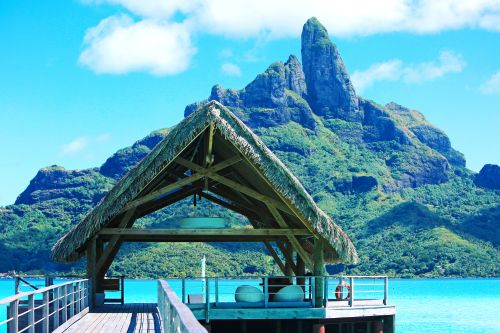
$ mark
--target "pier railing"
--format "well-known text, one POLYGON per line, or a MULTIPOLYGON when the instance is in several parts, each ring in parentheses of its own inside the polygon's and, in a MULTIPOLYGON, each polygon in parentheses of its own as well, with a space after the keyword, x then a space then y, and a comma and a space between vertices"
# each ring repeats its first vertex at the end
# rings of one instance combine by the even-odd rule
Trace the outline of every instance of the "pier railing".
POLYGON ((16 333, 27 332, 31 333, 38 332, 49 333, 62 326, 68 326, 73 322, 88 312, 89 300, 89 296, 88 289, 89 283, 87 279, 80 279, 43 288, 30 292, 23 292, 0 300, 0 305, 7 305, 7 319, 0 322, 0 331, 4 330, 7 325, 7 333, 16 333))
POLYGON ((163 332, 170 333, 207 333, 207 330, 200 324, 191 311, 185 304, 181 302, 175 292, 170 287, 166 281, 162 280, 158 280, 158 309, 162 322, 163 332))
POLYGON ((169 279, 173 288, 177 291, 183 303, 187 304, 191 309, 204 308, 208 314, 211 308, 222 308, 257 307, 261 308, 292 307, 318 307, 315 303, 317 290, 322 290, 323 294, 321 298, 323 302, 319 306, 330 307, 343 307, 347 306, 354 307, 358 305, 388 305, 388 276, 238 276, 236 277, 217 277, 169 279), (280 290, 290 285, 297 286, 301 288, 288 288, 286 299, 283 302, 283 295, 279 296, 280 290), (252 302, 240 301, 247 297, 254 298, 252 302), (322 288, 315 288, 318 283, 322 284, 322 288), (254 288, 237 288, 242 286, 249 286, 254 288), (262 292, 259 297, 254 294, 262 292))

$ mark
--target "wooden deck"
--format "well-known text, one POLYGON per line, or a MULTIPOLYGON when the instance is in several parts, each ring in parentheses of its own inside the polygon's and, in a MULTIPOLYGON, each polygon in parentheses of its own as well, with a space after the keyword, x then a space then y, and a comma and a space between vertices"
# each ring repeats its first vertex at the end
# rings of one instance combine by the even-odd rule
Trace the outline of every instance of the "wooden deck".
POLYGON ((142 332, 154 333, 158 332, 162 332, 161 323, 156 303, 133 303, 122 305, 105 305, 92 310, 68 327, 62 327, 54 332, 76 333, 125 332, 129 333, 142 332))

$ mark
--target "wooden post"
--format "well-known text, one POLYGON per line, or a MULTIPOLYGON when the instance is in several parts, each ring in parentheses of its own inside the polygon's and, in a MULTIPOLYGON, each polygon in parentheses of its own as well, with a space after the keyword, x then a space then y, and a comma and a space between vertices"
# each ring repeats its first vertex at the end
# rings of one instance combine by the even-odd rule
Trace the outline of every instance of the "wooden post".
POLYGON ((68 302, 69 310, 69 318, 73 317, 75 313, 74 312, 74 289, 73 284, 69 284, 68 286, 67 284, 69 299, 69 304, 68 302))
POLYGON ((28 297, 28 323, 29 327, 28 332, 30 333, 34 333, 35 331, 35 323, 34 325, 35 320, 34 299, 34 294, 30 294, 28 297))
POLYGON ((350 307, 353 307, 354 305, 354 287, 355 289, 354 282, 354 278, 352 277, 349 278, 349 282, 351 290, 350 295, 348 302, 350 307))
POLYGON ((53 317, 53 329, 55 329, 59 327, 59 294, 60 296, 59 288, 55 288, 53 291, 53 308, 54 312, 53 317))
POLYGON ((124 292, 125 284, 125 277, 123 276, 120 277, 121 289, 121 303, 122 305, 124 304, 125 290, 124 292))
POLYGON ((182 279, 182 301, 183 303, 187 303, 186 300, 186 280, 184 276, 182 279))
POLYGON ((314 268, 314 276, 316 276, 315 287, 315 300, 314 305, 318 308, 323 306, 323 296, 324 278, 320 278, 325 275, 324 254, 323 240, 314 238, 314 250, 313 254, 314 268))
POLYGON ((219 279, 217 276, 215 279, 215 298, 216 308, 219 302, 219 279))
POLYGON ((396 332, 395 319, 394 315, 389 315, 391 316, 385 316, 383 319, 383 332, 386 333, 394 333, 396 332))
POLYGON ((313 333, 324 333, 326 332, 325 327, 326 326, 322 323, 317 323, 319 324, 314 324, 313 327, 313 333))
POLYGON ((206 323, 209 323, 210 302, 210 297, 209 284, 209 280, 207 277, 205 281, 206 300, 206 314, 205 319, 206 323))
POLYGON ((15 278, 15 294, 21 293, 20 292, 20 279, 17 275, 15 278))
POLYGON ((19 301, 20 300, 16 299, 9 304, 9 313, 8 318, 12 318, 8 326, 9 328, 9 333, 17 333, 18 331, 18 309, 19 301))
POLYGON ((384 297, 383 304, 386 305, 388 304, 388 277, 385 277, 384 280, 384 297))
POLYGON ((50 292, 47 291, 43 292, 43 299, 42 316, 43 320, 42 321, 42 333, 49 333, 49 293, 50 292))
POLYGON ((268 279, 268 278, 266 275, 264 278, 264 307, 266 308, 268 307, 269 297, 268 279))
POLYGON ((297 278, 297 284, 301 286, 305 292, 305 264, 303 260, 300 256, 301 255, 297 255, 296 262, 297 272, 297 276, 299 276, 299 278, 297 278))
POLYGON ((87 246, 87 277, 90 283, 89 287, 90 305, 89 303, 90 308, 95 308, 95 299, 97 287, 97 282, 96 261, 96 249, 97 251, 96 237, 92 237, 89 242, 87 246))
POLYGON ((62 307, 62 321, 63 323, 67 321, 67 286, 65 285, 61 287, 62 289, 61 295, 62 301, 61 299, 62 307))

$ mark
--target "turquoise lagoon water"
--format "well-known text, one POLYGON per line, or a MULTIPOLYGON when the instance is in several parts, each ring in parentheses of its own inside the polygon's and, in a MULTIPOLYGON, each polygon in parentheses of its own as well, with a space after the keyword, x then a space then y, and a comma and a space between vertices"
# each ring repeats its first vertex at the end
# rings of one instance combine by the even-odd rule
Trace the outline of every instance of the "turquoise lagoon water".
MULTIPOLYGON (((389 303, 397 306, 396 324, 397 332, 407 333, 414 332, 424 333, 461 332, 473 333, 480 332, 500 332, 500 278, 495 279, 391 279, 389 283, 389 303)), ((157 282, 153 280, 126 280, 125 285, 126 292, 125 297, 127 303, 140 302, 156 302, 157 292, 157 282)), ((11 295, 14 290, 14 281, 8 279, 0 280, 0 299, 11 295)), ((230 286, 226 282, 227 294, 223 298, 232 298, 232 290, 243 281, 231 281, 230 286)), ((181 288, 181 280, 173 280, 168 282, 179 295, 181 288)), ((200 284, 188 284, 189 292, 199 293, 200 284)), ((0 307, 0 322, 5 319, 5 307, 0 307)), ((35 283, 42 284, 41 280, 30 280, 35 283)), ((0 326, 0 332, 4 332, 5 328, 0 326)))

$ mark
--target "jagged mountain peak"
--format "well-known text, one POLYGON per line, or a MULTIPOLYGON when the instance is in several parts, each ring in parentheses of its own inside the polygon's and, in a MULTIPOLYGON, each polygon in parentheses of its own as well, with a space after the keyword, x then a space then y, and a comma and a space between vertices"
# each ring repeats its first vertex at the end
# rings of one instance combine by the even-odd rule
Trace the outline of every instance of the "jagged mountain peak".
POLYGON ((302 64, 307 88, 307 99, 314 113, 329 118, 338 118, 349 121, 362 121, 363 114, 359 107, 358 99, 349 75, 338 50, 336 46, 329 38, 327 30, 317 19, 313 17, 306 22, 303 28, 301 39, 302 64))

